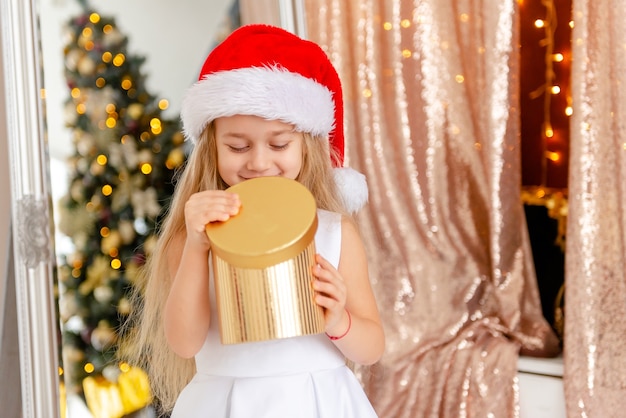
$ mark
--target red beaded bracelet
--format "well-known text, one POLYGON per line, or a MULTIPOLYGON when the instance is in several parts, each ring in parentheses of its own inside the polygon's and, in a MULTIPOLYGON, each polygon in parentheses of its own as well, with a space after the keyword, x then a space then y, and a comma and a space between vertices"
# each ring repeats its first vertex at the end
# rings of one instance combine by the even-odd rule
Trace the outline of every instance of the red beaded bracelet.
POLYGON ((346 336, 348 333, 350 331, 352 322, 350 313, 347 309, 345 310, 348 315, 349 322, 348 327, 344 333, 342 335, 338 336, 332 336, 327 333, 326 334, 330 340, 338 340, 346 336))

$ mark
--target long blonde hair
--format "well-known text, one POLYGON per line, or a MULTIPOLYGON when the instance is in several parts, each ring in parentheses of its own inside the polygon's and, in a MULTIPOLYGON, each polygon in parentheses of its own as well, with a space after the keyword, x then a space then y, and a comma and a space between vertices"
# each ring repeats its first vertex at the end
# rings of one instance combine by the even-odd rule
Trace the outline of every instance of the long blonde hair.
MULTIPOLYGON (((153 253, 148 255, 148 259, 141 272, 140 278, 131 296, 132 312, 123 332, 126 336, 120 345, 118 352, 121 359, 144 369, 149 375, 153 395, 162 410, 168 411, 172 409, 179 393, 195 374, 195 363, 193 359, 184 359, 175 354, 169 347, 164 333, 162 313, 169 293, 173 278, 169 275, 168 254, 175 237, 185 236, 184 206, 192 194, 204 190, 225 189, 229 186, 221 179, 217 170, 217 151, 214 126, 212 122, 205 130, 195 146, 177 183, 174 194, 153 253)), ((314 137, 304 132, 303 164, 297 179, 310 190, 315 199, 318 208, 346 214, 341 202, 332 172, 331 157, 332 152, 325 137, 314 137)))

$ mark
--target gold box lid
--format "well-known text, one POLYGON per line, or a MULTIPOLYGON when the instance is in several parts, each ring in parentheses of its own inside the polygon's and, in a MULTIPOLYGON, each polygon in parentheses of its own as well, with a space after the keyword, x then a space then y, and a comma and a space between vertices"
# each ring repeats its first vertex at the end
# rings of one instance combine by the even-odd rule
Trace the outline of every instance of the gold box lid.
POLYGON ((248 180, 228 188, 227 191, 238 194, 241 202, 240 212, 225 222, 214 222, 207 225, 206 232, 211 242, 211 247, 215 254, 233 266, 243 268, 262 269, 296 257, 313 241, 317 227, 316 203, 314 198, 308 189, 298 181, 280 177, 262 177, 248 180))

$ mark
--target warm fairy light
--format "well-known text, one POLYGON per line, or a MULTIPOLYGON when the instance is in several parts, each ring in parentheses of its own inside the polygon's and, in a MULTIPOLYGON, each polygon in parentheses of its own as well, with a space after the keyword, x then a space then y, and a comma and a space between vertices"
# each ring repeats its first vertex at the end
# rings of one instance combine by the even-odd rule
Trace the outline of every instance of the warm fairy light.
POLYGON ((102 77, 98 77, 100 78, 96 79, 96 86, 99 88, 103 88, 106 84, 106 80, 102 77))
POLYGON ((76 112, 81 115, 86 113, 86 105, 83 103, 79 103, 76 107, 76 112))
POLYGON ((560 87, 555 85, 556 86, 552 86, 551 89, 550 88, 552 94, 559 94, 561 90, 560 87))
POLYGON ((565 109, 565 114, 568 116, 572 116, 573 112, 573 110, 572 106, 567 106, 565 109))
POLYGON ((108 237, 110 234, 110 229, 107 227, 102 227, 100 230, 100 235, 103 237, 108 237))
POLYGON ((102 154, 101 154, 97 156, 96 160, 98 164, 102 166, 106 165, 108 160, 106 156, 102 154))
POLYGON ((391 30, 392 28, 392 24, 389 22, 384 22, 383 25, 383 29, 386 30, 391 30))
POLYGON ((554 136, 554 132, 551 126, 547 126, 544 131, 544 134, 546 138, 551 138, 554 136))
POLYGON ((368 98, 370 98, 372 95, 372 91, 369 89, 363 89, 362 93, 363 97, 368 98))
POLYGON ((546 158, 554 162, 558 162, 560 159, 560 153, 556 152, 548 151, 546 153, 546 158))
POLYGON ((123 79, 121 83, 121 87, 125 90, 127 90, 131 89, 132 85, 132 81, 130 79, 126 78, 124 79, 123 79))
POLYGON ((115 127, 117 122, 115 118, 113 117, 108 117, 105 122, 107 127, 111 129, 115 127))
POLYGON ((116 270, 120 269, 122 264, 120 260, 116 258, 112 260, 110 264, 113 269, 116 270))
POLYGON ((90 22, 94 24, 98 23, 100 21, 100 17, 99 14, 94 12, 95 13, 91 13, 89 17, 90 22))
POLYGON ((161 99, 158 103, 158 105, 159 109, 164 110, 168 108, 169 106, 169 101, 166 99, 161 99))
POLYGON ((535 24, 534 22, 536 28, 541 28, 545 27, 545 23, 544 20, 540 19, 535 20, 535 24))
POLYGON ((84 367, 85 372, 89 374, 94 372, 95 368, 93 364, 91 363, 86 363, 84 367))
POLYGON ((58 367, 58 372, 59 376, 62 376, 64 373, 64 371, 62 367, 58 367))
POLYGON ((411 21, 408 19, 403 19, 401 22, 401 26, 404 28, 409 28, 411 25, 411 21))
POLYGON ((564 58, 563 54, 559 53, 555 53, 553 56, 553 60, 556 62, 561 62, 565 59, 564 58))
POLYGON ((101 58, 104 63, 108 63, 112 60, 113 56, 111 52, 107 51, 102 54, 101 58))
POLYGON ((160 132, 161 128, 161 120, 158 118, 152 118, 150 122, 150 126, 152 131, 159 130, 160 132))
POLYGON ((457 74, 455 77, 455 81, 458 83, 463 83, 465 80, 464 76, 460 74, 457 74))
POLYGON ((74 89, 73 87, 70 93, 71 97, 75 99, 79 97, 80 97, 81 93, 80 89, 76 87, 74 89))
POLYGON ((571 20, 569 22, 569 27, 573 29, 574 27, 574 22, 575 21, 571 20))
POLYGON ((95 43, 94 42, 90 40, 91 41, 87 41, 84 46, 85 50, 90 51, 94 49, 95 43))
POLYGON ((151 137, 149 133, 144 131, 140 135, 140 140, 143 142, 145 142, 151 139, 151 137))
POLYGON ((119 254, 119 250, 116 248, 111 248, 109 251, 109 256, 113 258, 117 257, 119 254))
POLYGON ((129 364, 124 362, 123 362, 119 364, 119 367, 120 371, 125 372, 131 371, 130 370, 131 368, 129 364))
POLYGON ((152 168, 151 164, 147 163, 143 163, 145 164, 142 164, 140 169, 143 174, 147 175, 151 173, 152 172, 152 168))
POLYGON ((106 184, 108 185, 104 185, 101 189, 102 193, 104 196, 108 196, 111 195, 113 190, 111 185, 106 184))
POLYGON ((86 38, 91 38, 91 37, 93 33, 92 29, 89 27, 85 27, 82 31, 82 36, 86 38))
POLYGON ((116 110, 116 105, 112 103, 110 103, 105 106, 105 111, 109 114, 114 113, 116 110))
POLYGON ((412 54, 411 50, 407 49, 403 49, 402 52, 402 56, 405 58, 409 58, 413 55, 412 54))
POLYGON ((462 13, 460 16, 460 21, 464 23, 468 22, 469 20, 469 15, 466 13, 462 13))
POLYGON ((113 30, 113 26, 111 24, 107 24, 102 28, 103 33, 108 34, 112 32, 113 30))
POLYGON ((118 66, 116 67, 122 66, 125 61, 125 55, 122 53, 117 53, 113 60, 113 65, 118 66))

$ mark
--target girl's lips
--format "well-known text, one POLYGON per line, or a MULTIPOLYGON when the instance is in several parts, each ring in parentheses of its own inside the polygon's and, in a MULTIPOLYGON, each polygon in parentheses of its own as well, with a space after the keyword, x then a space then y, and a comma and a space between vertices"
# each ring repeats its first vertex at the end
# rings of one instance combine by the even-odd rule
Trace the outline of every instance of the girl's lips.
POLYGON ((240 176, 241 179, 246 180, 257 178, 268 177, 280 177, 280 174, 276 174, 274 175, 268 175, 250 176, 248 177, 240 176))

